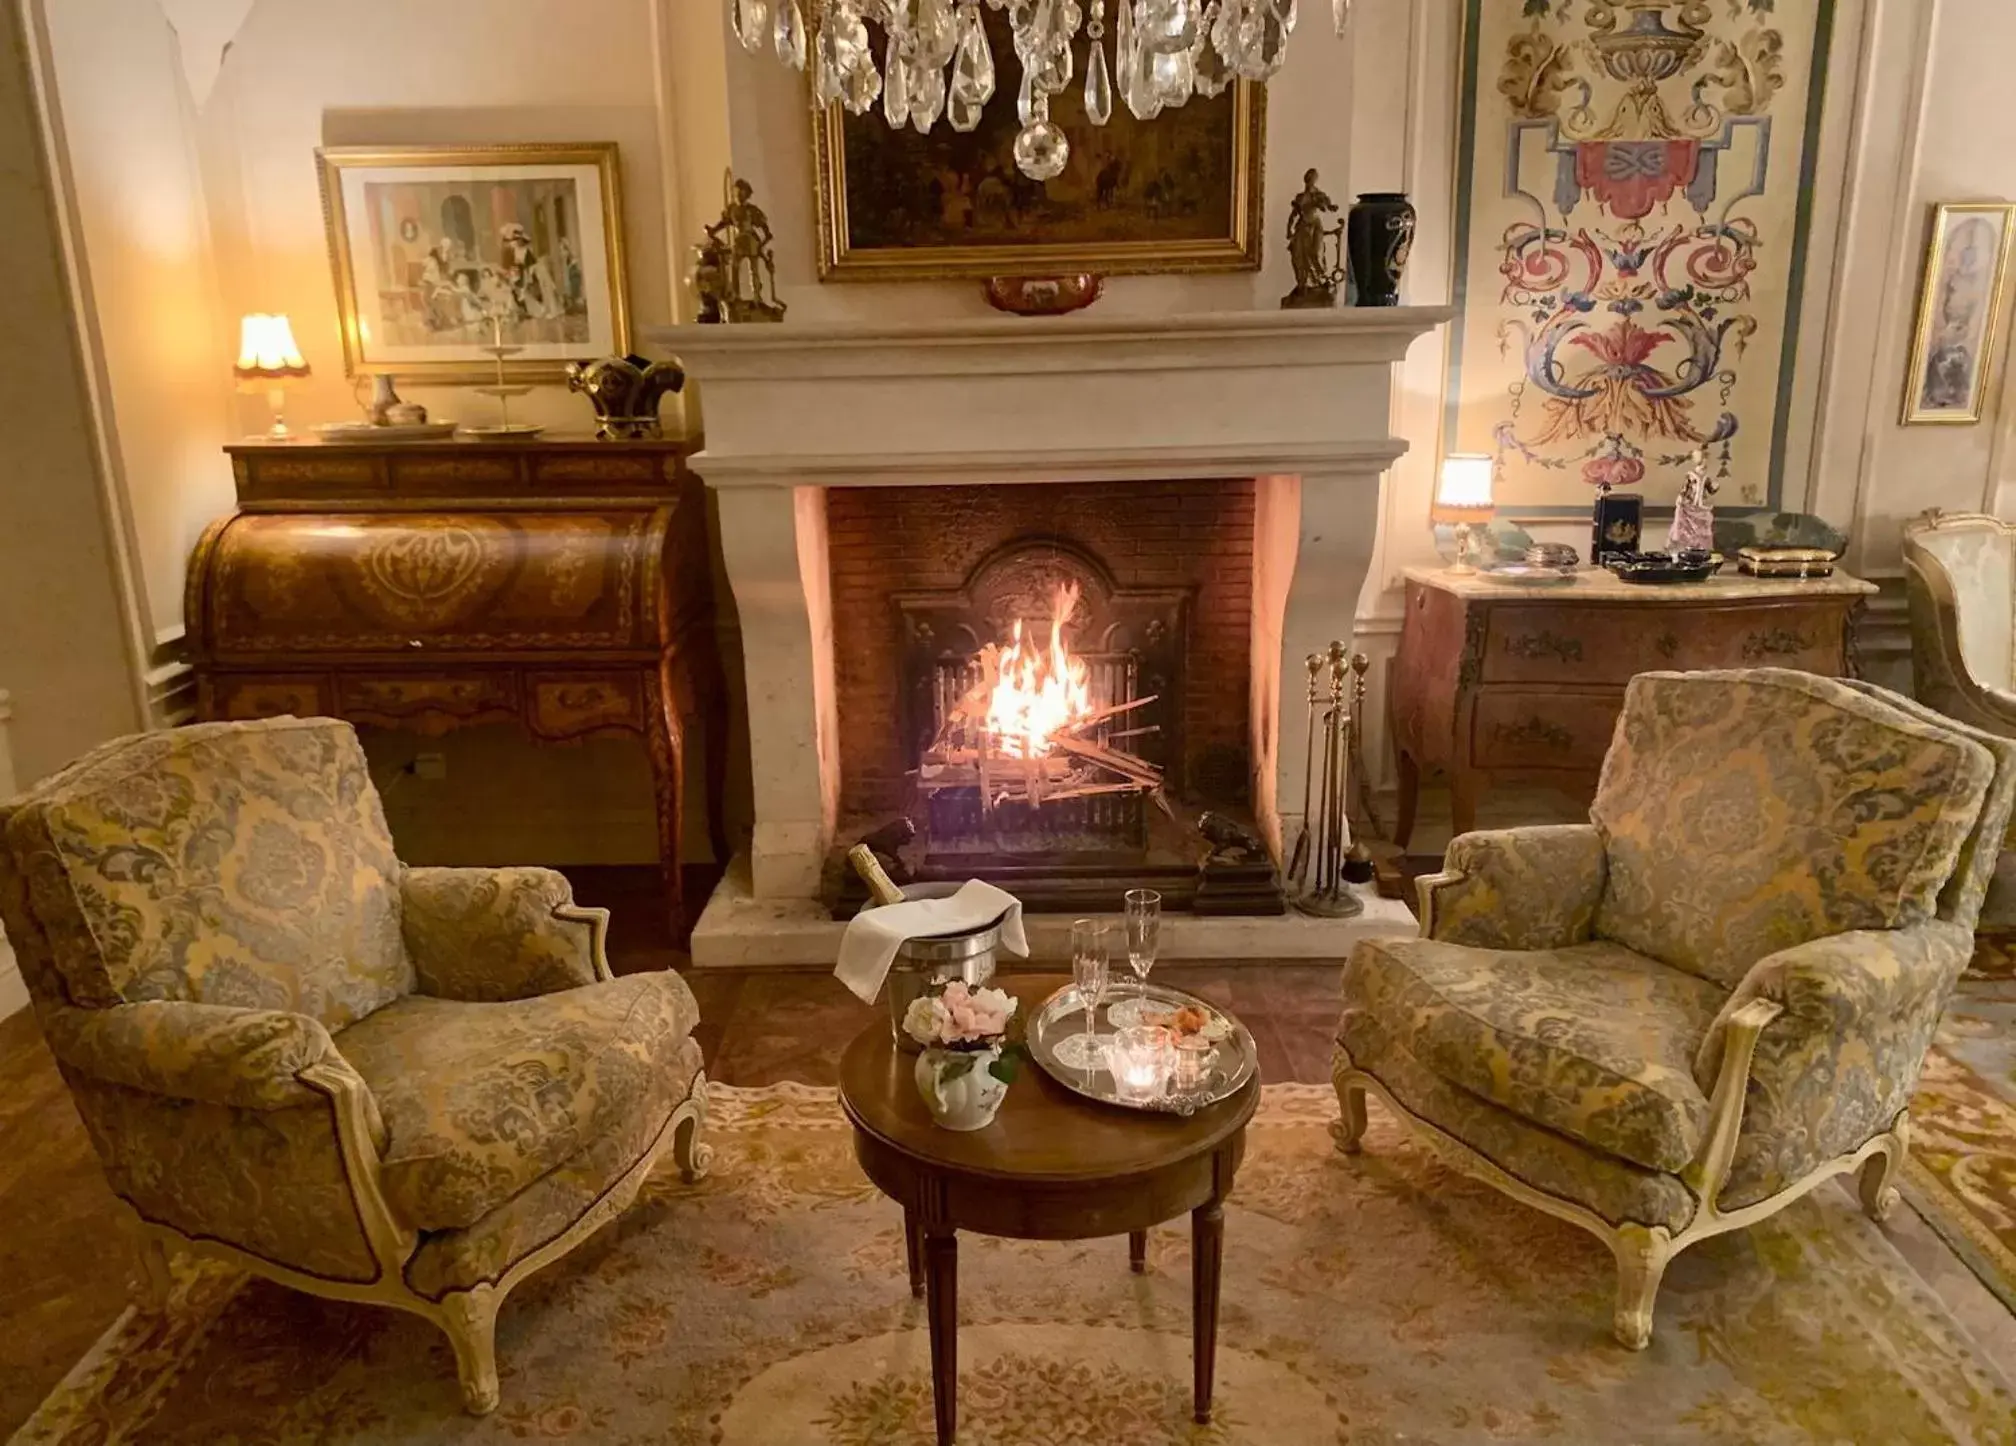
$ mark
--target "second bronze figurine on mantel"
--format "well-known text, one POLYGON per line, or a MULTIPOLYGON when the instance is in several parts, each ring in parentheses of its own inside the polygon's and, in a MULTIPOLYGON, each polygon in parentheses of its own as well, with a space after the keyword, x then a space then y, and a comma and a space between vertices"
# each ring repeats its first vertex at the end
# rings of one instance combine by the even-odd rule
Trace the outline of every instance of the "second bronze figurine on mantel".
POLYGON ((720 219, 705 228, 705 239, 694 247, 693 285, 700 304, 700 323, 775 323, 784 321, 787 308, 777 296, 777 271, 774 255, 774 233, 764 210, 753 202, 753 186, 728 172, 724 180, 724 210, 720 219))

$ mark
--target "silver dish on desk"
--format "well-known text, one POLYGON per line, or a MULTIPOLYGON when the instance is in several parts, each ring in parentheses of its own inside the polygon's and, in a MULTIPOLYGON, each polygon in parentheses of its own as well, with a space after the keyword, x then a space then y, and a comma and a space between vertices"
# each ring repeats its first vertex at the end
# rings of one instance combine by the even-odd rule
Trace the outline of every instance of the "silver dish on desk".
POLYGON ((1556 587, 1570 585, 1575 581, 1575 573, 1570 567, 1541 565, 1528 562, 1501 565, 1484 570, 1481 575, 1494 582, 1525 587, 1556 587))
POLYGON ((1559 543, 1534 543, 1528 547, 1524 559, 1526 563, 1538 566, 1573 568, 1579 564, 1579 555, 1574 547, 1559 543))
MULTIPOLYGON (((1027 1026, 1026 1041, 1031 1056, 1052 1078, 1082 1096, 1123 1108, 1188 1115, 1237 1093, 1257 1072, 1257 1048, 1249 1030, 1233 1016, 1187 993, 1160 985, 1128 983, 1123 993, 1141 997, 1150 1009, 1174 1012, 1187 1007, 1203 1012, 1209 1021, 1204 1036, 1214 1044, 1200 1088, 1183 1094, 1169 1093, 1148 1103, 1120 1099, 1111 1074, 1104 1068, 1078 1068, 1062 1062, 1056 1052, 1065 1040, 1085 1034, 1086 1014, 1076 984, 1065 985, 1036 1008, 1027 1026)), ((1106 1006, 1094 1011, 1095 1032, 1106 1006)))

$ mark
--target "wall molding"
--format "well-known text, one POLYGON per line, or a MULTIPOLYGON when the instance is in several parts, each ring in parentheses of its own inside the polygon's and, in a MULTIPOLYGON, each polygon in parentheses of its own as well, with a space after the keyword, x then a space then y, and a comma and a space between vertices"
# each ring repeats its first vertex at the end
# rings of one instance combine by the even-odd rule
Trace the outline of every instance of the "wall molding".
MULTIPOLYGON (((0 930, 0 1019, 5 1019, 25 1007, 29 1002, 25 984, 21 977, 18 964, 5 937, 4 930, 0 930)), ((0 688, 0 800, 11 798, 16 790, 8 739, 8 728, 12 715, 10 693, 0 688)))

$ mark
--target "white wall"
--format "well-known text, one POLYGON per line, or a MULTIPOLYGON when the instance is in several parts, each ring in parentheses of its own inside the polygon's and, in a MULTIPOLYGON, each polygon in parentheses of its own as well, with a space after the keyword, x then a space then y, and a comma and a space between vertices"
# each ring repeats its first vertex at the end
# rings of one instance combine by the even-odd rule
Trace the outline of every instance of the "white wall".
POLYGON ((193 105, 183 76, 177 39, 156 0, 61 0, 39 6, 54 81, 52 109, 67 166, 68 194, 79 242, 79 283, 89 295, 84 341, 100 387, 100 412, 113 443, 105 459, 136 566, 137 604, 148 647, 180 636, 185 558, 209 519, 232 505, 231 474, 220 448, 230 434, 226 379, 235 339, 220 313, 210 242, 209 212, 196 154, 193 105))

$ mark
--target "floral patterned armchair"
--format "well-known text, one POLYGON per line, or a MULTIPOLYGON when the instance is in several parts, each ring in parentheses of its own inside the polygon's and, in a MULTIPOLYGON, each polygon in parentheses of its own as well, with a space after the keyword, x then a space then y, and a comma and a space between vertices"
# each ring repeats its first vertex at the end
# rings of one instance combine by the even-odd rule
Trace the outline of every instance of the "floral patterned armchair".
POLYGON ((467 1409, 488 1412, 498 1401, 493 1325, 504 1294, 627 1207, 668 1142, 690 1179, 705 1169, 705 1087, 692 992, 669 972, 613 979, 603 953, 607 912, 574 907, 566 880, 548 870, 404 868, 398 861, 354 731, 343 722, 292 719, 201 726, 114 740, 0 809, 0 909, 46 1035, 114 1189, 142 1218, 152 1284, 169 1288, 165 1247, 213 1254, 309 1293, 394 1306, 435 1321, 452 1340, 467 1409))
POLYGON ((1972 932, 2016 794, 2016 746, 1869 685, 1761 668, 1742 672, 1638 675, 1631 683, 1588 824, 1473 833, 1452 842, 1443 873, 1421 880, 1421 936, 1361 943, 1348 963, 1333 1074, 1342 1106, 1339 1146, 1355 1153, 1366 1125, 1365 1094, 1376 1094, 1456 1168, 1605 1239, 1620 1265, 1614 1332, 1631 1349, 1649 1343, 1655 1295, 1668 1260, 1696 1241, 1764 1219, 1833 1174, 1857 1170, 1864 1209, 1879 1221, 1893 1208, 1907 1141, 1907 1106, 1941 1011, 1971 954, 1972 932))
POLYGON ((1957 720, 2003 736, 2016 737, 2016 525, 1983 514, 1942 512, 1935 509, 1906 524, 1904 544, 1913 644, 1914 690, 1918 700, 1957 720))

